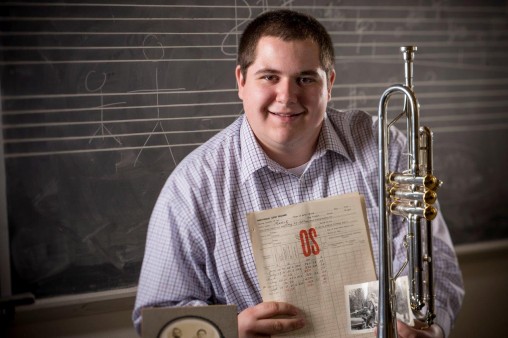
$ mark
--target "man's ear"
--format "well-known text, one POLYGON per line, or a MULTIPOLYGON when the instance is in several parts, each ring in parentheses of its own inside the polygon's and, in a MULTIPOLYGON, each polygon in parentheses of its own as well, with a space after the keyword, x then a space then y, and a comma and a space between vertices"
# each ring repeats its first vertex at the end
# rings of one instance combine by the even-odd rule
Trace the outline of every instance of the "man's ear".
POLYGON ((245 78, 244 80, 241 70, 241 68, 238 64, 235 71, 235 72, 238 89, 238 95, 241 100, 243 100, 243 91, 245 84, 245 78))
POLYGON ((331 99, 331 93, 333 86, 335 80, 336 74, 334 69, 333 68, 329 75, 328 88, 327 87, 328 95, 328 101, 332 100, 331 99))

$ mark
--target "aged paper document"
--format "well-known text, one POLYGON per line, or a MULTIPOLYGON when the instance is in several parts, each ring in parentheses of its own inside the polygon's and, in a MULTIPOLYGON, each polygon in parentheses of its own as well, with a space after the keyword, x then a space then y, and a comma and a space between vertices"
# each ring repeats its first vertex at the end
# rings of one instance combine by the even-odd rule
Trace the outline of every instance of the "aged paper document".
POLYGON ((272 300, 289 302, 305 312, 307 327, 282 336, 303 338, 342 337, 372 337, 372 332, 355 334, 350 333, 346 303, 345 286, 372 281, 376 279, 374 263, 368 232, 365 208, 362 196, 357 193, 352 193, 269 210, 251 213, 247 215, 252 244, 262 297, 264 301, 272 300))

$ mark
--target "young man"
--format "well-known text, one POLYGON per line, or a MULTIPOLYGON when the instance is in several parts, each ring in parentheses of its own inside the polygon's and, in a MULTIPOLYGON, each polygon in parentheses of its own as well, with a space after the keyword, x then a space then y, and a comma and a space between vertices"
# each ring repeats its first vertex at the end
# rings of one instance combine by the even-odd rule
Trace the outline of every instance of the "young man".
MULTIPOLYGON (((245 30, 240 41, 236 78, 246 114, 188 156, 172 173, 162 191, 150 221, 145 254, 133 318, 138 331, 141 324, 141 308, 149 306, 172 306, 222 304, 236 304, 239 310, 238 321, 240 337, 265 337, 302 328, 305 324, 303 314, 293 305, 280 302, 262 302, 250 242, 246 218, 248 212, 268 209, 350 192, 359 192, 365 196, 373 250, 378 263, 378 204, 377 125, 367 113, 356 111, 338 111, 327 108, 336 74, 333 68, 334 55, 332 42, 324 27, 311 17, 291 11, 283 10, 265 13, 253 21, 245 30)), ((461 276, 447 229, 441 217, 434 227, 437 324, 422 330, 399 323, 400 338, 414 333, 416 337, 442 337, 448 333, 461 304, 463 293, 461 276)), ((391 134, 390 161, 392 168, 404 168, 407 158, 401 155, 405 148, 405 137, 395 129, 391 134)), ((400 222, 393 231, 395 272, 403 263, 405 254, 402 242, 405 230, 400 222)))

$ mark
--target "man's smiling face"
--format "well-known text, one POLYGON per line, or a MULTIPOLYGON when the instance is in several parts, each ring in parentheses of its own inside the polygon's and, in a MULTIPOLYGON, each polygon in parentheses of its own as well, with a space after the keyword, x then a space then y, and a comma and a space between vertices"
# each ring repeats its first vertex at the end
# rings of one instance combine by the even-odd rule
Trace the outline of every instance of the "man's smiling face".
POLYGON ((321 129, 325 114, 326 106, 330 98, 330 93, 335 74, 330 74, 330 84, 320 63, 319 48, 317 44, 311 40, 302 40, 284 41, 275 37, 265 36, 260 39, 257 46, 255 61, 250 65, 244 79, 238 66, 236 72, 239 89, 239 96, 242 100, 247 119, 258 141, 269 156, 273 152, 282 153, 286 152, 290 153, 299 147, 314 147, 321 129))

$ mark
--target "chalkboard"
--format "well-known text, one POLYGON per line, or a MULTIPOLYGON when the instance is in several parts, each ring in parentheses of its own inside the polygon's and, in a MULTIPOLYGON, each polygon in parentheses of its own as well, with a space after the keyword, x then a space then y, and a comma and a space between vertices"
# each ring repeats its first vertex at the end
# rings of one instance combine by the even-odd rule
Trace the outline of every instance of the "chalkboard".
POLYGON ((234 74, 236 47, 240 33, 252 18, 275 7, 286 7, 312 14, 328 28, 335 43, 337 80, 332 93, 332 105, 338 108, 360 108, 376 116, 379 97, 387 86, 403 81, 403 66, 399 46, 418 45, 415 63, 415 89, 421 105, 422 122, 434 130, 436 174, 445 182, 440 194, 441 206, 456 244, 475 242, 508 237, 508 184, 506 179, 508 132, 508 15, 506 1, 469 0, 387 1, 363 0, 281 1, 236 0, 207 2, 136 0, 90 2, 80 1, 14 2, 0 4, 0 51, 3 142, 13 293, 29 291, 40 297, 122 288, 136 285, 143 254, 148 220, 159 191, 169 174, 186 155, 242 114, 242 106, 237 96, 234 74))

